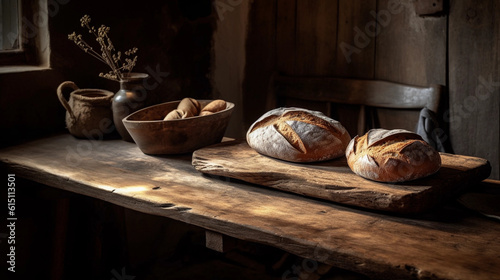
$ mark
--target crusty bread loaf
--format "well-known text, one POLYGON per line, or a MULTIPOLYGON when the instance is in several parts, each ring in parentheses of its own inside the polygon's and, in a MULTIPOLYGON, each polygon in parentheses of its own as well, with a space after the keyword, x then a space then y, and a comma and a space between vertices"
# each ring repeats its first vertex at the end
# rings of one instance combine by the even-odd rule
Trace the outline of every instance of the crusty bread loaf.
POLYGON ((441 158, 438 152, 435 150, 417 134, 412 132, 400 129, 391 130, 381 129, 372 129, 362 136, 356 136, 350 142, 345 152, 349 166, 353 172, 362 177, 373 180, 383 182, 400 182, 413 180, 431 175, 438 171, 441 165, 441 158))
POLYGON ((223 110, 226 109, 227 106, 226 101, 219 99, 212 101, 205 106, 204 106, 199 115, 202 116, 212 114, 223 110))
POLYGON ((248 145, 260 153, 272 157, 293 162, 310 162, 327 160, 339 157, 344 155, 345 149, 351 139, 349 134, 343 126, 337 121, 329 118, 320 112, 299 108, 280 108, 272 110, 264 114, 255 122, 251 126, 246 135, 248 145))

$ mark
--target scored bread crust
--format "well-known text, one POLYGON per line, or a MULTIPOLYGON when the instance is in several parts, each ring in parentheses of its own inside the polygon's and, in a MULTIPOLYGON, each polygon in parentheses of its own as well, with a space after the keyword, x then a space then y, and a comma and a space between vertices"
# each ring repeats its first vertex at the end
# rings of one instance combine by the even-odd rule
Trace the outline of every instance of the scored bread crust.
POLYGON ((383 182, 401 182, 413 180, 431 175, 437 172, 441 166, 441 158, 438 152, 422 139, 418 134, 408 131, 400 129, 389 130, 383 129, 372 129, 362 136, 355 136, 350 142, 345 152, 348 164, 353 172, 362 177, 373 180, 383 182))
POLYGON ((343 156, 346 148, 351 138, 346 129, 337 121, 329 118, 320 112, 300 108, 291 107, 287 108, 280 108, 274 109, 266 113, 253 123, 247 132, 246 136, 247 142, 251 148, 262 154, 272 157, 293 162, 310 162, 327 160, 343 156))

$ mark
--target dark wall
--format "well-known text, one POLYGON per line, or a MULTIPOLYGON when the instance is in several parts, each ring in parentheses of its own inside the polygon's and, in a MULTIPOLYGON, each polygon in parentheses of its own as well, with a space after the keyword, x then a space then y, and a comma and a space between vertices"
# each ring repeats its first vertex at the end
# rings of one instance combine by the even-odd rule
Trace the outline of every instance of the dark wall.
POLYGON ((0 128, 2 135, 1 146, 14 144, 27 139, 65 130, 64 117, 65 112, 56 96, 56 87, 65 80, 72 80, 81 88, 101 88, 116 92, 119 87, 118 83, 98 77, 100 72, 109 72, 107 66, 82 51, 71 41, 67 39, 67 35, 73 32, 83 35, 91 45, 96 42, 80 25, 80 18, 87 13, 92 19, 91 23, 97 28, 102 24, 111 28, 110 36, 117 50, 125 51, 133 47, 138 47, 138 62, 133 71, 149 73, 151 77, 148 83, 151 87, 146 100, 149 105, 179 99, 184 97, 207 98, 211 96, 212 88, 209 75, 212 56, 212 37, 216 22, 212 12, 211 0, 192 0, 148 1, 144 3, 136 1, 60 1, 50 1, 48 14, 40 15, 48 18, 49 26, 51 55, 50 59, 51 69, 20 73, 0 74, 0 128))

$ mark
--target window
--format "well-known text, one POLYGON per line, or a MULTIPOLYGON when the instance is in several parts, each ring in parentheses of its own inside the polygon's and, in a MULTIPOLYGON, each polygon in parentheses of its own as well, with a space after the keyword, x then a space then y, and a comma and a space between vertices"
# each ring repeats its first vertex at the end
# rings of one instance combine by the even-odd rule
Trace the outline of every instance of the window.
POLYGON ((15 0, 0 0, 0 14, 2 15, 0 18, 0 51, 4 52, 19 51, 20 49, 20 24, 21 26, 20 17, 20 5, 19 1, 15 0))
POLYGON ((28 0, 0 0, 0 72, 10 72, 12 66, 16 66, 17 70, 21 66, 29 66, 31 67, 48 66, 49 45, 48 28, 47 0, 30 1, 28 0))

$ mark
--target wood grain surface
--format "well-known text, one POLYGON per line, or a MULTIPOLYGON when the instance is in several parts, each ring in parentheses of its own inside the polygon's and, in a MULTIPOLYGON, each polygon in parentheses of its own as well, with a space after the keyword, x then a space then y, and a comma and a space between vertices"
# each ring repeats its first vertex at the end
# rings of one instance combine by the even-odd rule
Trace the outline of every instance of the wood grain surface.
POLYGON ((450 2, 449 31, 449 89, 450 93, 449 108, 445 120, 450 126, 450 136, 455 153, 478 156, 486 158, 491 162, 493 169, 490 179, 500 179, 500 54, 500 26, 498 22, 500 17, 500 1, 491 0, 478 2, 471 0, 450 2))
POLYGON ((394 184, 376 182, 365 179, 353 173, 348 166, 345 157, 324 162, 303 164, 292 163, 264 156, 249 147, 245 141, 234 141, 220 144, 195 151, 193 155, 193 164, 198 171, 209 174, 233 178, 264 186, 349 205, 378 210, 400 213, 417 213, 429 210, 466 189, 472 183, 479 182, 488 177, 491 167, 486 160, 478 158, 447 154, 441 154, 442 166, 439 172, 428 177, 409 182, 394 184))
POLYGON ((205 175, 193 169, 191 154, 179 156, 149 156, 142 153, 135 144, 119 140, 101 141, 78 140, 68 135, 60 135, 0 150, 0 167, 6 172, 57 188, 95 198, 144 213, 175 219, 232 237, 274 246, 296 255, 311 259, 313 263, 323 263, 365 274, 374 279, 399 279, 420 278, 443 279, 499 279, 500 255, 500 223, 450 205, 422 216, 404 217, 367 211, 237 181, 213 175, 205 175))

